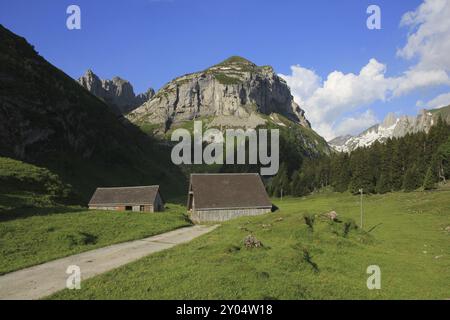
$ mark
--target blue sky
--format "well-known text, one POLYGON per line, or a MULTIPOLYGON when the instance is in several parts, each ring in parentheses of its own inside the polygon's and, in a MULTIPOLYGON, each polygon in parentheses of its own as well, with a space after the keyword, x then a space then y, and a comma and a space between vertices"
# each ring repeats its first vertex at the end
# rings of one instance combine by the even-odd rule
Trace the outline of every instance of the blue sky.
MULTIPOLYGON (((408 59, 398 56, 397 51, 406 45, 409 33, 415 32, 407 27, 400 27, 400 21, 406 12, 416 10, 423 2, 418 0, 401 1, 329 0, 304 1, 262 0, 132 0, 126 1, 42 0, 38 1, 17 0, 0 2, 0 23, 28 40, 42 56, 74 78, 79 78, 89 67, 102 78, 109 78, 118 75, 130 81, 138 94, 151 86, 156 89, 177 76, 206 68, 232 55, 240 55, 260 65, 272 65, 277 72, 287 76, 291 75, 291 66, 298 65, 315 73, 324 82, 332 71, 356 74, 373 59, 386 67, 384 77, 400 77, 404 72, 418 64, 423 57, 419 54, 408 59), (371 4, 377 4, 381 9, 382 30, 369 30, 366 26, 366 8, 371 4), (82 29, 69 31, 66 27, 66 8, 71 4, 80 5, 82 29)), ((320 114, 314 115, 315 110, 322 106, 309 106, 304 109, 311 115, 318 129, 322 134, 330 136, 329 130, 343 132, 338 126, 346 119, 357 118, 370 110, 372 119, 382 119, 388 111, 416 114, 418 109, 416 105, 419 100, 425 104, 437 96, 450 91, 447 83, 436 82, 432 85, 425 85, 394 98, 382 99, 376 98, 348 108, 341 106, 332 119, 327 120, 327 129, 319 129, 320 114)), ((314 104, 315 98, 298 96, 293 87, 293 92, 297 99, 314 104)), ((354 133, 361 128, 347 128, 354 133)), ((448 72, 445 67, 439 66, 444 72, 448 72)))

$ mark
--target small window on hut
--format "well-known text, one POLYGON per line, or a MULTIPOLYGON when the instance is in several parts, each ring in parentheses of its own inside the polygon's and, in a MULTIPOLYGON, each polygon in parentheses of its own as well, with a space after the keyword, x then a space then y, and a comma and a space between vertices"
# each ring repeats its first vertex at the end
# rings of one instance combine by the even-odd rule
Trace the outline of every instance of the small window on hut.
POLYGON ((145 206, 143 205, 140 206, 140 211, 143 212, 145 211, 145 206))
POLYGON ((125 209, 127 211, 132 211, 133 207, 132 209, 132 206, 126 206, 125 209))

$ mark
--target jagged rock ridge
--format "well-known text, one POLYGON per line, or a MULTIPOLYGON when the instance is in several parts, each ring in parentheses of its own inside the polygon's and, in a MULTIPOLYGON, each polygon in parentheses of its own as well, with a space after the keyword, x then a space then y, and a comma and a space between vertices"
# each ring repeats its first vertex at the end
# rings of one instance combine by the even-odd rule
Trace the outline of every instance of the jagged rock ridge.
POLYGON ((450 116, 448 111, 450 106, 444 108, 432 110, 421 110, 416 117, 403 115, 403 116, 398 117, 393 113, 389 113, 381 124, 377 124, 373 126, 356 136, 347 135, 345 136, 339 136, 328 142, 331 147, 337 151, 342 152, 350 152, 360 147, 368 147, 376 141, 383 142, 390 138, 395 138, 402 137, 409 133, 428 132, 432 126, 436 123, 438 117, 443 115, 443 119, 450 123, 450 116))
POLYGON ((160 126, 160 131, 165 132, 177 124, 198 118, 214 118, 214 126, 231 126, 244 123, 246 127, 255 127, 265 122, 263 115, 280 114, 304 127, 310 128, 310 124, 306 118, 303 111, 294 101, 289 88, 284 80, 277 76, 272 67, 268 66, 260 67, 243 58, 235 56, 203 71, 185 75, 174 80, 165 85, 152 99, 133 111, 127 116, 130 120, 138 124, 148 123, 160 126))
POLYGON ((147 92, 135 95, 134 90, 130 82, 119 77, 115 77, 110 80, 102 80, 89 69, 83 76, 78 79, 78 82, 91 93, 104 100, 107 104, 111 106, 116 113, 122 114, 126 114, 148 101, 154 96, 155 92, 152 88, 148 89, 147 92))

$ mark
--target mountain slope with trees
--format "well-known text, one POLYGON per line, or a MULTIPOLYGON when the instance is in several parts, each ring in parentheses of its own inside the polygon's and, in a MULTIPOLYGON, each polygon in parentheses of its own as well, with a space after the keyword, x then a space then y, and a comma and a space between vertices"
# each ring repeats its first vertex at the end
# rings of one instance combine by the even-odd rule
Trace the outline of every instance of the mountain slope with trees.
POLYGON ((117 117, 106 104, 83 88, 74 80, 42 58, 25 39, 16 35, 0 25, 0 156, 20 160, 47 168, 57 174, 66 182, 71 184, 84 204, 97 186, 161 184, 170 192, 181 194, 184 190, 184 179, 177 167, 171 164, 169 152, 161 147, 124 118, 117 117))
POLYGON ((324 156, 319 159, 311 161, 305 161, 299 170, 290 174, 286 168, 282 169, 278 176, 274 178, 269 186, 269 190, 273 196, 279 196, 281 189, 287 194, 291 194, 295 196, 302 196, 325 187, 333 187, 335 191, 343 192, 347 190, 357 194, 361 187, 365 193, 383 193, 402 190, 407 192, 421 188, 427 190, 435 188, 439 182, 446 182, 450 177, 450 126, 440 116, 435 124, 428 133, 422 132, 411 134, 398 138, 389 139, 384 143, 376 142, 369 147, 359 148, 350 153, 334 153, 329 156, 324 156))

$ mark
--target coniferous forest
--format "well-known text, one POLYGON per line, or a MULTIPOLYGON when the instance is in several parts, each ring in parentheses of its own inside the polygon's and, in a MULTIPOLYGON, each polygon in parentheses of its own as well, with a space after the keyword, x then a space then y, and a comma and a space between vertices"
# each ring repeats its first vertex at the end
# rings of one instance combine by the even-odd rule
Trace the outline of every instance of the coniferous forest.
POLYGON ((270 193, 274 196, 288 195, 297 196, 303 196, 326 187, 331 187, 334 191, 341 192, 349 191, 357 194, 362 187, 364 193, 377 193, 381 194, 393 191, 402 191, 409 192, 420 188, 426 190, 434 189, 438 183, 443 182, 450 178, 450 125, 440 118, 428 133, 421 132, 410 134, 400 138, 389 139, 383 143, 377 142, 368 147, 359 148, 350 153, 340 153, 336 152, 311 160, 304 160, 300 168, 290 172, 286 164, 282 163, 279 173, 271 181, 268 187, 270 193))

